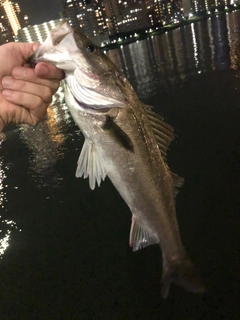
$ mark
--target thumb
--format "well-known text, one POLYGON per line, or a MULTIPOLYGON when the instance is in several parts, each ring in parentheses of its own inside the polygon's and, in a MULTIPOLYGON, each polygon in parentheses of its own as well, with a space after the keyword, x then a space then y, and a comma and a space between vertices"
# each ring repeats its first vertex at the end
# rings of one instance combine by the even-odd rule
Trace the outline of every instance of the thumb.
POLYGON ((51 79, 62 80, 64 77, 64 72, 53 65, 45 62, 39 62, 35 67, 35 73, 38 77, 47 79, 51 79))

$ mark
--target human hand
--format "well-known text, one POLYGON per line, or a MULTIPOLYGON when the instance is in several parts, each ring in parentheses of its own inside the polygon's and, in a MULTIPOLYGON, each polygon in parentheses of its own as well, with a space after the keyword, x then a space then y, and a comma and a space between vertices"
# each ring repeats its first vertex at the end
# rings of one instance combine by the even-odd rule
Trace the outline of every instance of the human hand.
POLYGON ((63 72, 52 65, 42 62, 37 64, 34 70, 27 66, 27 61, 30 55, 34 52, 38 45, 39 44, 27 43, 9 43, 0 46, 0 132, 9 123, 14 123, 18 124, 23 123, 34 125, 44 117, 47 108, 52 100, 52 95, 57 91, 61 79, 63 79, 63 72))

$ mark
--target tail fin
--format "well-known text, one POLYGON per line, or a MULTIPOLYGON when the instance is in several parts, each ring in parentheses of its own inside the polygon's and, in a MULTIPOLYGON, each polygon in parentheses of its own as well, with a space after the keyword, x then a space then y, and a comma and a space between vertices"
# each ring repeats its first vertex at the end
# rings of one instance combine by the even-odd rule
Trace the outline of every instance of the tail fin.
POLYGON ((175 263, 172 265, 165 263, 164 264, 161 285, 161 294, 162 298, 166 298, 168 295, 171 283, 174 282, 186 289, 186 290, 197 293, 203 293, 204 291, 204 287, 203 287, 201 279, 190 260, 187 258, 178 263, 175 263))

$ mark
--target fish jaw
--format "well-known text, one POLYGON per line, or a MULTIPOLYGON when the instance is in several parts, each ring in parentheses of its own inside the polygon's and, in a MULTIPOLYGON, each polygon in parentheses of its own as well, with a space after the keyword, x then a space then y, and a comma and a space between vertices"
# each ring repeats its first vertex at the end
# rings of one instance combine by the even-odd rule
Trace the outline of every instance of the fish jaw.
POLYGON ((71 72, 77 67, 75 62, 73 58, 76 53, 79 54, 78 49, 72 35, 74 30, 66 23, 62 23, 61 25, 52 30, 47 38, 36 50, 29 58, 30 65, 35 65, 39 62, 47 62, 52 64, 66 72, 71 72), (69 47, 71 51, 65 49, 69 47))
MULTIPOLYGON (((91 73, 86 66, 87 64, 82 50, 80 50, 76 41, 75 36, 75 32, 69 24, 64 20, 59 26, 52 30, 47 38, 36 50, 29 59, 30 64, 33 65, 37 64, 39 62, 46 62, 50 63, 54 65, 58 68, 63 70, 67 74, 71 74, 79 67, 81 67, 79 79, 83 79, 81 78, 88 75, 93 79, 97 77, 91 73)), ((83 83, 84 86, 89 85, 90 82, 87 83, 89 84, 83 83)))

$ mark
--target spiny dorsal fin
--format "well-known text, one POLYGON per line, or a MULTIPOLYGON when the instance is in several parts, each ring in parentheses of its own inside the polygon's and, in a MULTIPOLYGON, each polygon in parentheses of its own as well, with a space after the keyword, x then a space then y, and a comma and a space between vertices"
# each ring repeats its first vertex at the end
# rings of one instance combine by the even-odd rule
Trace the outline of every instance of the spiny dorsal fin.
MULTIPOLYGON (((166 158, 167 150, 171 142, 174 138, 174 130, 172 126, 164 122, 164 118, 160 115, 152 111, 152 107, 148 105, 144 105, 144 108, 146 112, 156 138, 156 140, 163 158, 166 162, 166 158)), ((173 185, 175 188, 175 194, 179 193, 177 188, 179 188, 183 185, 184 179, 176 174, 171 172, 172 177, 173 185)))
POLYGON ((97 181, 98 186, 100 186, 101 180, 104 180, 107 174, 106 170, 104 166, 104 163, 99 154, 95 146, 92 142, 87 139, 86 138, 78 160, 78 164, 76 172, 76 177, 81 177, 85 178, 89 177, 89 185, 92 191, 95 187, 97 181))
POLYGON ((171 142, 174 138, 174 130, 172 126, 164 122, 163 117, 162 117, 151 110, 152 108, 149 106, 145 105, 144 107, 149 121, 151 125, 156 138, 157 143, 159 147, 161 153, 164 159, 165 160, 166 160, 166 156, 167 150, 171 142))
POLYGON ((137 251, 138 250, 146 247, 150 245, 159 243, 159 239, 155 235, 150 233, 139 223, 134 215, 132 217, 132 221, 130 233, 129 244, 131 248, 132 246, 133 251, 137 251))

